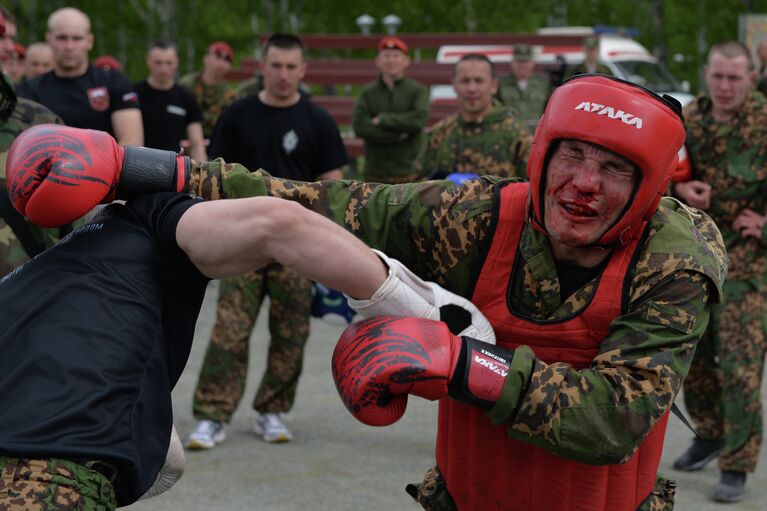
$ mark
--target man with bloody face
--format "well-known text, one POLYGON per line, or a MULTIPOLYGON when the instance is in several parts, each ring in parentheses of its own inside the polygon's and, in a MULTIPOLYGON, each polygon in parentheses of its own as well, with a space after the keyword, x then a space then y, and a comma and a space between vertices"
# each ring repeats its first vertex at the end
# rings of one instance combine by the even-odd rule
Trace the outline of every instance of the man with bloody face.
POLYGON ((426 483, 410 489, 426 509, 570 509, 580 506, 609 510, 662 509, 673 507, 673 486, 657 475, 668 411, 689 367, 694 348, 707 323, 711 303, 717 301, 726 264, 719 233, 709 218, 668 199, 660 201, 685 133, 677 106, 637 86, 604 77, 590 76, 569 81, 554 93, 536 133, 528 166, 530 183, 498 183, 493 188, 493 208, 477 258, 469 264, 477 276, 465 292, 491 322, 498 340, 495 347, 451 335, 444 329, 436 334, 421 321, 390 319, 384 329, 373 319, 348 328, 336 349, 333 373, 346 406, 364 422, 381 425, 399 418, 396 405, 381 411, 370 393, 383 383, 390 386, 381 394, 400 395, 408 393, 441 400, 437 441, 437 466, 428 473, 426 483), (370 349, 386 353, 383 340, 415 338, 428 355, 389 365, 381 376, 360 355, 370 349), (427 370, 402 384, 403 373, 423 367, 427 370), (434 378, 442 378, 443 387, 436 392, 434 378))
MULTIPOLYGON (((607 510, 672 509, 674 487, 657 474, 668 413, 690 365, 695 346, 707 326, 711 305, 719 300, 727 259, 717 226, 704 214, 663 196, 685 135, 678 105, 631 83, 598 75, 582 75, 568 81, 554 92, 535 134, 527 169, 530 182, 486 176, 456 185, 447 181, 394 185, 340 181, 309 183, 284 180, 221 161, 180 166, 169 160, 163 173, 169 178, 151 188, 186 190, 208 199, 270 195, 294 200, 332 219, 387 256, 380 256, 392 276, 430 280, 474 303, 494 327, 496 340, 454 334, 467 319, 443 314, 440 321, 389 316, 397 300, 384 284, 371 296, 349 301, 369 319, 351 326, 336 345, 332 371, 342 400, 355 417, 370 425, 388 425, 403 415, 408 394, 440 400, 435 467, 428 472, 426 484, 409 486, 409 492, 427 509, 602 509, 607 510)), ((12 197, 44 194, 34 201, 15 200, 29 217, 47 219, 52 208, 61 222, 92 203, 73 204, 72 192, 43 177, 40 187, 20 174, 11 182, 12 197)), ((89 168, 88 173, 119 185, 117 196, 137 182, 133 161, 89 168)), ((88 143, 91 156, 102 149, 88 143)))

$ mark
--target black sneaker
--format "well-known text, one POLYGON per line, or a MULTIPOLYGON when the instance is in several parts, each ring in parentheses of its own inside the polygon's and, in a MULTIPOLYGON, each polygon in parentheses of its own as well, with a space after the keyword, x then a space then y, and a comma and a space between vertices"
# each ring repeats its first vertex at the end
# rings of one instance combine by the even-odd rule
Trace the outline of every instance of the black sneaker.
POLYGON ((704 440, 696 437, 693 441, 693 444, 678 458, 673 462, 673 469, 684 471, 696 471, 701 469, 720 454, 724 446, 724 439, 704 440))
POLYGON ((719 483, 715 487, 712 497, 714 501, 725 503, 733 503, 741 501, 744 497, 745 491, 746 473, 737 471, 723 470, 721 476, 719 483))

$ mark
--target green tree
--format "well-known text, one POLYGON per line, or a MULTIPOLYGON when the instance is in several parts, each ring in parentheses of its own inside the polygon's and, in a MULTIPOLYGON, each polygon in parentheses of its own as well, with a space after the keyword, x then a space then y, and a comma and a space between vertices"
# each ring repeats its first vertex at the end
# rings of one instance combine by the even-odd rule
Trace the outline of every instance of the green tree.
MULTIPOLYGON (((181 60, 181 73, 199 67, 202 56, 211 40, 226 40, 234 47, 237 59, 257 53, 259 33, 290 31, 310 33, 358 33, 354 18, 366 12, 379 20, 392 12, 402 19, 400 32, 532 32, 550 23, 592 26, 600 24, 635 28, 639 30, 638 40, 664 61, 676 76, 697 86, 708 45, 718 41, 737 38, 740 14, 767 12, 767 0, 596 0, 463 0, 452 2, 441 0, 391 0, 387 2, 335 0, 129 0, 114 2, 103 0, 82 0, 74 4, 91 17, 96 41, 91 55, 113 54, 126 64, 126 73, 134 80, 140 80, 146 73, 144 59, 147 43, 159 38, 169 39, 178 43, 181 60)), ((44 39, 47 15, 66 4, 63 0, 11 0, 5 4, 18 18, 20 41, 25 44, 44 39)), ((341 57, 354 55, 348 49, 334 53, 341 57)), ((379 34, 385 32, 379 21, 373 30, 379 34)))

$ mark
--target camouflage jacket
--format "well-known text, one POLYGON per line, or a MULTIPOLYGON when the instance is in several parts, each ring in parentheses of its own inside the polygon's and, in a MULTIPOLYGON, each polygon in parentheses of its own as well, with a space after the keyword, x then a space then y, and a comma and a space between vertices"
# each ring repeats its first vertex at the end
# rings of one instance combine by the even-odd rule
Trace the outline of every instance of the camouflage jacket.
POLYGON ((482 175, 494 175, 502 177, 526 177, 526 165, 529 149, 532 139, 527 131, 516 118, 514 111, 503 106, 496 106, 486 117, 477 122, 464 121, 458 113, 442 120, 430 129, 425 148, 417 164, 417 168, 421 174, 427 176, 444 177, 452 173, 472 173, 482 175))
MULTIPOLYGON (((583 462, 602 463, 616 452, 616 442, 629 451, 637 445, 662 413, 669 409, 689 369, 694 349, 708 322, 711 302, 718 301, 726 267, 726 256, 720 234, 710 218, 667 197, 652 218, 630 274, 627 313, 612 320, 610 332, 590 368, 578 371, 563 363, 546 364, 535 358, 528 347, 517 348, 512 364, 518 386, 506 385, 501 401, 491 413, 491 419, 509 424, 509 434, 583 462), (612 442, 593 442, 595 431, 612 442)), ((297 182, 274 178, 262 171, 250 173, 242 166, 216 161, 195 166, 188 191, 208 199, 269 195, 293 200, 331 219, 370 245, 403 262, 424 279, 435 281, 462 297, 470 294, 475 276, 483 263, 483 247, 489 243, 497 188, 510 180, 489 176, 464 182, 460 187, 448 181, 388 185, 350 181, 297 182)), ((596 279, 563 301, 559 296, 559 283, 548 239, 527 225, 520 246, 526 285, 514 287, 511 301, 538 319, 559 319, 588 304, 596 279)))
POLYGON ((504 77, 500 80, 500 93, 501 99, 506 106, 513 109, 517 112, 519 120, 532 132, 543 113, 547 102, 552 90, 550 82, 547 78, 540 76, 533 76, 529 79, 527 87, 524 91, 519 88, 516 77, 512 74, 504 77))
POLYGON ((358 96, 353 112, 353 127, 355 134, 365 141, 365 164, 364 175, 366 180, 389 183, 413 181, 407 177, 415 175, 414 162, 420 151, 425 137, 423 131, 429 117, 429 102, 427 89, 420 83, 412 79, 404 78, 396 81, 391 90, 379 76, 377 80, 365 86, 358 96), (380 118, 378 125, 371 122, 374 117, 380 118))
POLYGON ((767 238, 767 224, 761 241, 751 237, 743 238, 731 227, 740 212, 748 208, 760 214, 767 214, 767 99, 760 93, 754 91, 740 110, 734 117, 724 122, 716 122, 711 113, 711 99, 707 96, 699 96, 684 109, 687 134, 686 144, 694 178, 712 185, 711 204, 707 212, 717 224, 721 231, 727 247, 731 263, 728 281, 746 281, 761 289, 767 281, 767 254, 764 249, 767 238))
MULTIPOLYGON (((16 106, 8 119, 0 122, 0 193, 7 193, 5 182, 6 158, 11 145, 17 136, 26 129, 34 125, 48 123, 63 124, 62 120, 55 114, 47 108, 35 102, 19 97, 16 106)), ((28 255, 11 228, 4 219, 0 218, 0 276, 5 275, 28 260, 28 255)), ((26 222, 30 229, 32 235, 40 245, 49 248, 57 242, 60 233, 59 229, 43 229, 26 222)))
POLYGON ((202 72, 194 72, 183 76, 179 79, 179 83, 194 93, 203 115, 203 134, 206 139, 210 139, 212 135, 214 127, 220 115, 227 106, 232 103, 236 95, 236 91, 232 90, 227 83, 221 83, 212 85, 208 85, 202 82, 202 72))
POLYGON ((242 81, 235 89, 235 94, 233 100, 234 101, 259 93, 263 88, 263 78, 260 73, 256 72, 252 78, 242 81))

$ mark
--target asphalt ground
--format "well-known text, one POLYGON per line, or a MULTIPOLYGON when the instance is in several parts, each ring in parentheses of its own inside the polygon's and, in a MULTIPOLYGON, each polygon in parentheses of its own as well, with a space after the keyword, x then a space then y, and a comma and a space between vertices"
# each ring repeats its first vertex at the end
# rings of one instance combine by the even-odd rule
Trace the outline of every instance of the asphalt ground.
MULTIPOLYGON (((406 483, 420 481, 425 471, 434 464, 434 447, 437 404, 411 397, 404 418, 391 426, 376 428, 360 424, 347 412, 337 395, 330 373, 330 359, 334 345, 344 327, 313 318, 296 403, 286 422, 295 436, 292 442, 278 445, 266 444, 252 431, 256 415, 250 406, 263 370, 268 338, 266 310, 262 309, 251 343, 250 364, 246 394, 226 431, 227 439, 212 450, 187 452, 186 473, 168 493, 127 507, 132 511, 178 511, 229 510, 271 511, 360 510, 387 511, 420 509, 404 491, 406 483)), ((720 475, 714 462, 700 472, 684 473, 671 470, 671 462, 688 447, 693 434, 673 415, 670 419, 660 471, 678 481, 676 510, 686 511, 767 510, 767 456, 763 450, 756 473, 749 476, 746 500, 736 504, 718 504, 710 501, 709 496, 720 475)), ((198 321, 194 345, 188 365, 173 394, 176 427, 183 439, 194 429, 195 422, 191 415, 192 395, 214 320, 217 285, 210 286, 198 321)), ((681 396, 677 401, 683 409, 681 396)))

